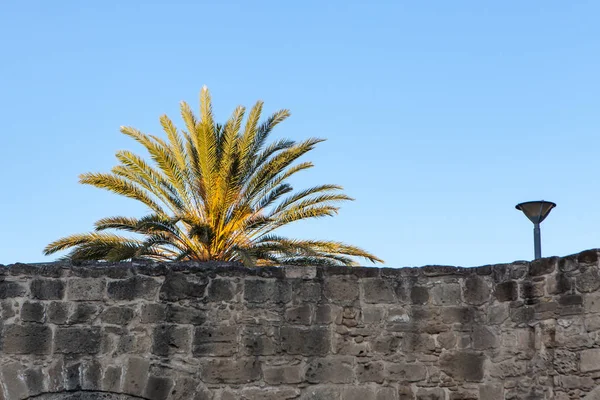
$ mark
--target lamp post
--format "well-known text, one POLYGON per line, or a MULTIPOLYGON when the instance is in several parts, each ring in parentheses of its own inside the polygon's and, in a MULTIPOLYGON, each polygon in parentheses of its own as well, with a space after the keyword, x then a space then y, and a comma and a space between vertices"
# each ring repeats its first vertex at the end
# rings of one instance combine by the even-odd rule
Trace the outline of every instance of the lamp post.
POLYGON ((556 205, 554 202, 540 201, 533 201, 521 203, 516 205, 516 209, 522 211, 525 215, 534 225, 534 251, 535 259, 541 258, 541 244, 540 223, 546 218, 550 212, 556 205))

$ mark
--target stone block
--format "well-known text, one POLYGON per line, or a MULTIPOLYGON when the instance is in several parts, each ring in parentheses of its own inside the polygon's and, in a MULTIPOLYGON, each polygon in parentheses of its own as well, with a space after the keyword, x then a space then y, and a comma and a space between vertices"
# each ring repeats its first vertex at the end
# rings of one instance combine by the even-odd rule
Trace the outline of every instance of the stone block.
POLYGON ((300 394, 300 390, 293 388, 280 388, 258 387, 247 387, 241 390, 241 397, 236 397, 245 400, 284 400, 297 399, 300 394))
POLYGON ((161 356, 167 356, 178 353, 186 353, 189 351, 191 340, 191 332, 190 328, 184 326, 170 325, 158 325, 153 329, 152 344, 152 353, 161 356))
POLYGON ((76 354, 95 354, 99 352, 102 338, 100 327, 58 327, 56 330, 55 343, 55 347, 54 351, 57 353, 76 354))
POLYGON ((283 326, 280 330, 280 334, 281 348, 284 353, 295 355, 316 356, 327 354, 331 349, 331 340, 329 328, 324 327, 312 327, 308 328, 293 326, 283 326))
POLYGON ((324 296, 334 304, 351 305, 358 300, 359 294, 359 287, 357 277, 340 275, 338 276, 330 276, 324 283, 324 296))
POLYGON ((107 289, 108 297, 115 300, 131 300, 138 299, 153 300, 157 299, 158 290, 160 286, 159 282, 153 278, 149 277, 137 275, 127 279, 109 282, 107 289))
POLYGON ((153 303, 143 304, 141 310, 141 323, 156 323, 165 322, 167 313, 166 305, 153 303))
POLYGON ((436 282, 436 283, 431 290, 431 295, 433 304, 438 305, 444 306, 449 305, 457 305, 461 303, 461 289, 459 283, 443 282, 436 282))
POLYGON ((576 277, 575 285, 578 290, 585 293, 591 292, 595 291, 600 288, 600 273, 597 265, 581 267, 581 274, 576 277))
POLYGON ((63 299, 65 291, 65 285, 63 281, 55 279, 45 279, 37 278, 32 280, 30 285, 31 295, 34 299, 45 300, 59 300, 63 299))
POLYGON ((261 375, 261 367, 259 361, 255 359, 216 359, 205 359, 201 360, 200 373, 204 382, 212 384, 240 384, 253 382, 259 380, 261 375))
POLYGON ((190 307, 184 307, 172 304, 169 304, 166 309, 166 315, 165 320, 171 323, 182 324, 201 325, 205 323, 207 319, 207 312, 203 310, 190 307))
POLYGON ((288 303, 291 299, 291 285, 289 281, 278 280, 246 279, 244 285, 244 301, 251 303, 265 303, 269 302, 278 303, 288 303))
POLYGON ((209 327, 195 327, 192 352, 195 357, 212 356, 231 356, 237 352, 238 334, 238 330, 237 326, 223 326, 209 327))
POLYGON ((486 358, 482 353, 477 353, 456 351, 454 352, 444 352, 440 357, 439 365, 442 371, 453 378, 458 381, 479 382, 483 379, 484 372, 483 369, 483 364, 486 358))
POLYGON ((344 386, 342 393, 342 400, 376 400, 377 392, 376 388, 357 386, 344 386))
POLYGON ((551 257, 547 258, 538 259, 533 261, 529 264, 529 276, 540 276, 549 274, 555 271, 558 259, 558 257, 551 257))
POLYGON ((508 281, 506 282, 498 283, 495 288, 494 294, 497 300, 501 302, 508 301, 514 301, 518 299, 518 286, 516 281, 508 281))
POLYGON ((525 300, 541 297, 545 295, 545 281, 526 281, 521 284, 521 297, 525 300))
POLYGON ((504 389, 501 383, 496 384, 484 384, 479 386, 479 398, 483 400, 483 399, 488 400, 504 400, 505 398, 504 393, 504 389))
POLYGON ((311 323, 312 315, 312 306, 309 304, 305 304, 286 309, 285 314, 285 318, 289 323, 294 324, 307 325, 311 323))
POLYGON ((483 278, 476 275, 472 275, 465 279, 463 294, 465 300, 468 304, 477 305, 481 305, 485 303, 489 300, 490 296, 490 284, 483 278))
POLYGON ((44 307, 44 303, 26 301, 22 304, 20 315, 22 321, 27 322, 35 322, 40 323, 44 322, 45 316, 44 307))
POLYGON ((67 323, 69 312, 70 312, 69 307, 69 303, 65 302, 50 302, 47 307, 47 322, 59 325, 67 323))
POLYGON ((315 319, 314 324, 329 324, 334 322, 340 316, 342 312, 342 307, 328 304, 315 305, 315 319))
POLYGON ((95 304, 91 303, 79 303, 72 305, 72 312, 68 318, 68 324, 80 324, 91 323, 96 317, 100 310, 99 306, 95 304))
POLYGON ((495 348, 499 346, 499 342, 495 334, 491 328, 479 325, 474 327, 473 326, 472 337, 473 348, 476 350, 484 350, 491 349, 495 348))
POLYGON ((205 297, 205 292, 208 285, 208 280, 206 277, 193 275, 188 275, 180 273, 169 273, 166 277, 164 282, 160 290, 160 300, 173 301, 173 302, 186 299, 203 298, 205 297))
POLYGON ((52 343, 52 332, 49 326, 34 324, 18 325, 14 324, 4 325, 2 337, 2 352, 8 354, 32 354, 39 355, 50 354, 52 343))
POLYGON ((23 377, 26 383, 28 389, 28 393, 30 396, 34 396, 38 395, 44 391, 44 376, 43 372, 41 368, 37 367, 38 368, 29 368, 23 372, 23 377))
POLYGON ((424 305, 428 303, 429 301, 429 290, 425 287, 417 286, 413 286, 410 292, 410 296, 412 304, 424 305))
POLYGON ((244 353, 248 355, 261 356, 273 355, 279 351, 279 331, 273 328, 262 326, 248 326, 244 328, 242 335, 242 341, 244 348, 244 353))
POLYGON ((343 389, 333 386, 311 386, 304 388, 299 400, 344 400, 341 396, 340 391, 343 389))
POLYGON ((281 365, 263 365, 263 376, 266 383, 271 385, 294 384, 300 384, 304 379, 304 366, 301 364, 285 364, 281 365))
POLYGON ((125 375, 123 382, 123 392, 129 394, 138 396, 142 396, 145 394, 145 390, 149 375, 149 366, 150 368, 149 360, 139 357, 130 357, 127 362, 126 366, 125 375))
POLYGON ((427 375, 427 370, 424 365, 415 363, 398 362, 396 363, 386 363, 386 371, 388 380, 395 382, 417 382, 425 380, 427 375))
POLYGON ((396 301, 394 290, 392 286, 393 282, 387 279, 379 279, 364 279, 362 282, 363 291, 364 295, 364 301, 367 303, 373 303, 377 304, 388 303, 395 303, 396 301))
POLYGON ((165 400, 168 398, 174 383, 171 378, 165 377, 159 377, 150 375, 148 379, 146 386, 145 393, 145 398, 149 400, 165 400))
POLYGON ((316 358, 309 361, 306 371, 306 381, 313 384, 322 383, 328 383, 347 384, 354 381, 354 372, 353 357, 333 357, 328 358, 316 358))
POLYGON ((356 376, 358 381, 362 383, 372 382, 381 383, 385 380, 385 366, 383 361, 371 361, 373 362, 359 363, 356 369, 356 376))
POLYGON ((101 390, 102 367, 99 360, 93 359, 85 362, 83 366, 82 381, 82 390, 101 390))
POLYGON ((108 366, 105 370, 103 375, 102 380, 101 386, 104 391, 111 392, 120 392, 121 388, 120 382, 121 380, 122 369, 121 366, 108 366))
POLYGON ((26 293, 26 287, 21 284, 17 282, 3 280, 6 278, 0 278, 0 299, 15 298, 24 296, 26 293))
POLYGON ((68 280, 67 285, 67 299, 74 301, 96 301, 103 300, 105 295, 106 283, 105 279, 91 278, 73 278, 68 280))
POLYGON ((119 306, 114 307, 108 307, 101 313, 100 318, 102 322, 106 324, 119 325, 126 325, 130 323, 133 318, 135 314, 134 309, 127 307, 119 306))
POLYGON ((8 400, 17 399, 27 399, 29 392, 25 380, 21 378, 23 372, 22 365, 17 362, 9 362, 0 366, 0 370, 1 380, 5 388, 5 393, 7 396, 8 400))
POLYGON ((582 350, 580 354, 580 371, 585 373, 586 372, 596 371, 600 370, 600 348, 594 348, 592 349, 582 350))
POLYGON ((419 388, 416 394, 416 400, 447 400, 446 394, 443 388, 419 388))
POLYGON ((231 280, 223 279, 213 279, 208 287, 207 301, 211 302, 232 301, 235 296, 235 284, 231 280))

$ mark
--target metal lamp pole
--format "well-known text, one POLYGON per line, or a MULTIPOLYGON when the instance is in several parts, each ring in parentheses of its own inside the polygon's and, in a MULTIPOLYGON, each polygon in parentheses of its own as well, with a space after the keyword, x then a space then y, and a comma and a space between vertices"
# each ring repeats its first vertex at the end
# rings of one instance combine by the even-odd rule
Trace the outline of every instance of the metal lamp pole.
POLYGON ((535 259, 541 258, 541 236, 540 223, 546 218, 550 212, 556 205, 554 202, 540 201, 533 201, 521 203, 516 205, 516 209, 522 211, 525 215, 534 225, 534 253, 535 259))

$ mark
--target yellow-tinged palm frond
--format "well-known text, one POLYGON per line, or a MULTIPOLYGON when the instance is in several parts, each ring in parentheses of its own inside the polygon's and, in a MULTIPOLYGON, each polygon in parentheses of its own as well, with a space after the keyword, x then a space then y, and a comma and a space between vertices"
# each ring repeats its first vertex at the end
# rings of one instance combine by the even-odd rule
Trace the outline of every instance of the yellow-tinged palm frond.
POLYGON ((152 163, 129 151, 120 151, 116 154, 119 164, 109 173, 89 173, 81 175, 80 181, 139 201, 149 209, 151 213, 141 218, 119 217, 102 218, 95 223, 96 232, 66 237, 49 244, 44 251, 49 254, 68 249, 73 249, 66 257, 73 260, 100 260, 117 261, 139 258, 163 261, 170 260, 211 260, 238 261, 248 266, 288 264, 303 265, 356 265, 356 256, 376 263, 382 260, 360 248, 333 241, 302 240, 282 238, 271 233, 280 227, 298 221, 335 215, 339 209, 338 203, 352 200, 339 185, 317 185, 297 192, 287 180, 295 174, 312 167, 312 162, 296 162, 323 139, 312 138, 299 142, 282 139, 267 144, 268 137, 274 127, 290 116, 288 109, 277 111, 261 123, 263 103, 259 101, 249 111, 244 125, 245 107, 238 106, 222 126, 214 121, 209 89, 203 88, 200 97, 200 114, 199 119, 185 102, 181 102, 181 113, 186 130, 179 130, 165 114, 159 118, 167 139, 145 134, 131 127, 121 127, 122 133, 141 143, 150 156, 152 163), (123 231, 135 237, 120 236, 109 231, 123 231))

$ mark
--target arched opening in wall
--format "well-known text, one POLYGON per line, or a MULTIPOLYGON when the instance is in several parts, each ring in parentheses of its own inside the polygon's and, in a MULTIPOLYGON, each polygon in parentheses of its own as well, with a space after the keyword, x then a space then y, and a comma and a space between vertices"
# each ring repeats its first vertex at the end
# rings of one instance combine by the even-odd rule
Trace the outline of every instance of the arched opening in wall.
POLYGON ((79 391, 75 392, 70 392, 48 393, 37 395, 29 398, 26 400, 148 400, 148 399, 141 397, 130 395, 107 392, 89 391, 79 391))

